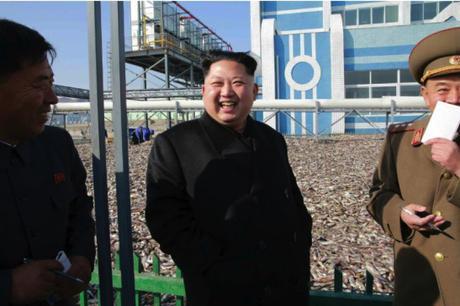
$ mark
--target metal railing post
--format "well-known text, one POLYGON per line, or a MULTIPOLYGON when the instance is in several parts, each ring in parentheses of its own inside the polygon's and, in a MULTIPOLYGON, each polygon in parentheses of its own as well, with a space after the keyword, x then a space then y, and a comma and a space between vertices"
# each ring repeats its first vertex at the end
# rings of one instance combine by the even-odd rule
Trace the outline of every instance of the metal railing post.
POLYGON ((90 90, 91 126, 92 152, 93 177, 96 225, 97 246, 99 281, 99 292, 100 302, 102 306, 109 306, 113 305, 113 289, 112 278, 110 237, 107 189, 107 176, 104 119, 103 75, 102 63, 101 28, 101 4, 97 1, 92 2, 88 2, 88 24, 89 68, 90 90))
POLYGON ((130 191, 129 180, 128 145, 128 138, 126 98, 125 61, 124 43, 123 10, 124 2, 111 2, 111 29, 112 51, 112 76, 113 84, 112 88, 113 104, 113 116, 115 140, 115 157, 116 193, 118 213, 118 225, 120 245, 121 281, 122 284, 121 295, 122 306, 134 306, 135 294, 134 286, 133 255, 131 225, 130 191))

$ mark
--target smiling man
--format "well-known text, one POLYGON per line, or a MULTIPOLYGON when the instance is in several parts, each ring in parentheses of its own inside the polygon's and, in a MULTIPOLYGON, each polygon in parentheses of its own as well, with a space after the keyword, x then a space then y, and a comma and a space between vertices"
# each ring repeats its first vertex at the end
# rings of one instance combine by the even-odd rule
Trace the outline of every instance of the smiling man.
POLYGON ((258 90, 254 80, 254 74, 257 64, 253 58, 244 53, 213 51, 203 60, 202 66, 205 79, 202 90, 205 113, 201 118, 180 124, 159 135, 155 139, 149 159, 147 174, 147 198, 146 221, 154 239, 158 241, 163 251, 170 254, 183 273, 188 306, 233 306, 280 305, 303 306, 308 305, 309 261, 309 251, 311 243, 311 219, 306 209, 288 160, 286 144, 282 136, 268 126, 252 119, 249 115, 258 90))
MULTIPOLYGON (((453 140, 437 138, 422 144, 421 140, 429 118, 411 123, 390 126, 379 165, 374 175, 371 190, 371 199, 368 210, 395 242, 395 305, 408 306, 460 306, 460 242, 460 135, 453 140)), ((429 110, 433 110, 437 102, 441 101, 460 106, 460 26, 437 32, 421 40, 414 48, 409 58, 409 67, 413 76, 421 85, 421 94, 429 110)))
POLYGON ((74 295, 83 290, 85 286, 58 275, 54 272, 63 270, 63 266, 55 259, 59 251, 65 251, 72 265, 66 273, 87 282, 90 277, 95 252, 94 243, 94 223, 91 216, 92 202, 86 193, 85 179, 86 173, 70 136, 66 131, 59 128, 45 126, 52 105, 59 102, 52 89, 53 73, 48 60, 54 58, 55 50, 38 32, 9 20, 0 19, 0 246, 0 305, 17 305, 42 306, 52 303, 57 306, 66 306, 75 305, 74 295))

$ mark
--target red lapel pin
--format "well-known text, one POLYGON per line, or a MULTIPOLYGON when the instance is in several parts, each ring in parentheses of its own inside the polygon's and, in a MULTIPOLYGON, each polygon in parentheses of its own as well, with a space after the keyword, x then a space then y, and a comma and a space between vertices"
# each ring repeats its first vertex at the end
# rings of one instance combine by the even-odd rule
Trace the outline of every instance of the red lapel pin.
POLYGON ((55 173, 53 177, 54 177, 54 182, 55 184, 59 184, 65 181, 65 174, 62 172, 57 172, 59 173, 55 173))

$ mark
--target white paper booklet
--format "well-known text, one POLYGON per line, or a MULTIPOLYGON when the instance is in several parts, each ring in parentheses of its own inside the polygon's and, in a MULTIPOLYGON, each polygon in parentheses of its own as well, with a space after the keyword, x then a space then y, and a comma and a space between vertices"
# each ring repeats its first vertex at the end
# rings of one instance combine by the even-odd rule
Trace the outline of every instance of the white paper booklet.
POLYGON ((424 134, 422 138, 422 143, 424 143, 431 139, 436 138, 443 138, 453 140, 455 136, 460 123, 460 106, 438 101, 433 112, 424 134))

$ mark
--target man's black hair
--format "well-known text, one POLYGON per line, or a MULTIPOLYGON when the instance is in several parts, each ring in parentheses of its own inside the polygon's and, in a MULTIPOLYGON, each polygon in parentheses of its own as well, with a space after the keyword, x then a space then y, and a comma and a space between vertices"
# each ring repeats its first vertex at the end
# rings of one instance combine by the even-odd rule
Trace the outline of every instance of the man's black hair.
POLYGON ((257 63, 255 59, 246 53, 242 52, 237 52, 218 50, 212 50, 207 52, 203 59, 201 64, 204 78, 209 72, 210 66, 214 63, 219 61, 224 60, 234 61, 243 65, 246 71, 249 75, 254 76, 255 71, 257 67, 257 63))
POLYGON ((15 72, 23 68, 24 66, 39 63, 45 60, 49 57, 50 61, 52 62, 56 56, 56 52, 53 46, 40 34, 34 30, 18 23, 5 19, 0 19, 0 81, 2 81, 15 72))

